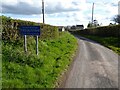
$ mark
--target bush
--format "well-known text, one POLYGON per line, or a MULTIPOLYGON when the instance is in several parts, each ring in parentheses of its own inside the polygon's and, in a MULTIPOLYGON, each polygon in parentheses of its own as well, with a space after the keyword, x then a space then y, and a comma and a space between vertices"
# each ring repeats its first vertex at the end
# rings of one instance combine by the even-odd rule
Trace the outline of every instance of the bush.
POLYGON ((41 28, 41 33, 40 37, 42 40, 46 39, 50 39, 57 38, 59 34, 58 29, 58 27, 53 26, 44 24, 38 23, 27 21, 13 19, 9 17, 4 16, 0 16, 0 17, 2 20, 2 40, 4 40, 8 42, 16 42, 20 41, 23 37, 19 34, 19 27, 22 26, 37 26, 35 25, 39 26, 40 24, 41 28), (14 24, 14 23, 17 23, 15 27, 14 24))
MULTIPOLYGON (((71 62, 72 61, 72 57, 77 47, 77 40, 71 34, 64 32, 66 33, 61 33, 60 37, 53 39, 49 40, 45 40, 41 41, 39 38, 39 52, 38 57, 35 53, 35 41, 34 37, 32 37, 28 39, 30 41, 27 43, 28 49, 28 51, 25 55, 24 50, 22 44, 20 44, 17 45, 13 43, 7 43, 3 41, 2 49, 2 82, 3 88, 51 88, 55 87, 56 82, 61 73, 66 69, 71 62)), ((22 43, 22 41, 20 42, 22 43)))
POLYGON ((90 35, 103 36, 109 36, 118 37, 120 34, 120 25, 116 25, 112 26, 107 26, 94 28, 81 30, 79 31, 74 32, 80 34, 90 35))
POLYGON ((2 22, 2 87, 5 88, 51 88, 55 87, 55 84, 57 79, 60 75, 66 68, 70 63, 71 61, 72 56, 74 53, 76 49, 77 45, 77 41, 73 36, 66 32, 64 33, 60 33, 58 32, 58 28, 54 26, 44 24, 40 24, 32 22, 19 20, 12 19, 9 17, 1 16, 3 24, 2 22), (39 46, 39 52, 38 57, 35 53, 36 46, 35 45, 35 37, 27 36, 27 49, 28 49, 27 53, 24 53, 23 44, 24 40, 22 36, 19 33, 19 26, 23 26, 21 25, 27 25, 27 26, 31 25, 35 26, 36 25, 40 25, 41 27, 41 34, 38 41, 39 46), (12 27, 12 22, 17 22, 18 24, 18 28, 14 27, 12 27))
POLYGON ((42 30, 41 28, 41 33, 40 37, 42 40, 47 39, 53 39, 58 37, 59 35, 58 28, 56 26, 44 25, 42 26, 41 24, 42 30))

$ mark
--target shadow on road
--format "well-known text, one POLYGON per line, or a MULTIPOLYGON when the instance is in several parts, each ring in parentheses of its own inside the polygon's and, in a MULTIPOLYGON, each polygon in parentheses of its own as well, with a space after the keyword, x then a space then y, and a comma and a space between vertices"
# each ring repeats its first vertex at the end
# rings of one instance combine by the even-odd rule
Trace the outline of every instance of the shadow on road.
POLYGON ((79 39, 89 42, 96 44, 102 45, 101 44, 97 42, 87 38, 81 36, 77 34, 71 33, 72 35, 79 39))

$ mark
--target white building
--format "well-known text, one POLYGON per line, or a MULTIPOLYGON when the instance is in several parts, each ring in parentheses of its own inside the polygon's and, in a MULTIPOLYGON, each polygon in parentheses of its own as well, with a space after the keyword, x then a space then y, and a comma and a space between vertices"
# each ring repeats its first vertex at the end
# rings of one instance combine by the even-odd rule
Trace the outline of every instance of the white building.
POLYGON ((63 26, 59 26, 59 31, 63 31, 61 32, 65 31, 65 27, 63 26))
POLYGON ((76 30, 83 30, 84 28, 84 26, 82 25, 76 25, 76 30))

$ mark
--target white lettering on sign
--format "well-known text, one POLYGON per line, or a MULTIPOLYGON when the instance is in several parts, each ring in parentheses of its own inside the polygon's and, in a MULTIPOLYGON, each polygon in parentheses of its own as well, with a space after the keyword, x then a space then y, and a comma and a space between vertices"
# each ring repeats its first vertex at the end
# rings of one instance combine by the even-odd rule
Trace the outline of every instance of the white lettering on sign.
POLYGON ((40 35, 40 26, 22 26, 21 25, 20 30, 21 35, 40 35))

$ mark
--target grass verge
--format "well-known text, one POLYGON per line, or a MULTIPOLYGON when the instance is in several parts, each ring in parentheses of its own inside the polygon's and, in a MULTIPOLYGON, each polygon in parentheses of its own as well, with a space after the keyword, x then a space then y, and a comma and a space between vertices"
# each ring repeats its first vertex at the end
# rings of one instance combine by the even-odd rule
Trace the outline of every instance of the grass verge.
POLYGON ((39 40, 39 54, 40 55, 36 56, 35 51, 35 39, 32 37, 27 39, 28 43, 27 42, 28 50, 27 54, 24 53, 23 46, 23 40, 14 44, 15 43, 9 43, 2 41, 2 87, 5 88, 51 88, 55 87, 55 84, 57 80, 60 75, 68 66, 72 60, 73 54, 75 53, 77 46, 77 40, 70 34, 66 32, 62 32, 64 33, 60 33, 60 37, 55 39, 49 40, 42 40, 44 41, 39 40))
POLYGON ((119 47, 120 43, 120 42, 117 37, 102 37, 98 36, 86 35, 80 35, 90 39, 94 40, 105 46, 109 48, 115 52, 120 55, 120 45, 119 47))

